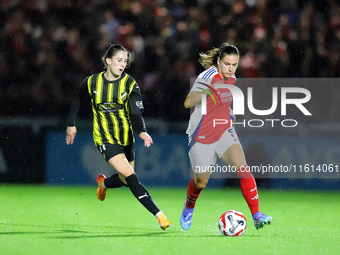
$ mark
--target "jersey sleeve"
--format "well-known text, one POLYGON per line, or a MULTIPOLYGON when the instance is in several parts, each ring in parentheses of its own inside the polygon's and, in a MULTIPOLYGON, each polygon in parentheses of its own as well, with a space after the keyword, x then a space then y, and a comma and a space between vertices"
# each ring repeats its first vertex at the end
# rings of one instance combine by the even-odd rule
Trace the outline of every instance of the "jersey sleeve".
POLYGON ((192 87, 191 88, 190 92, 201 92, 203 91, 199 88, 202 87, 202 83, 201 85, 200 82, 206 82, 204 81, 199 78, 197 78, 194 83, 192 87))
POLYGON ((222 77, 220 75, 217 70, 214 66, 211 66, 211 67, 207 69, 198 76, 193 85, 190 91, 191 92, 201 92, 207 89, 209 90, 210 89, 209 87, 213 84, 220 81, 223 81, 222 77))
POLYGON ((145 132, 147 132, 146 126, 142 114, 137 114, 139 115, 132 115, 130 116, 133 130, 138 133, 145 132))
POLYGON ((142 97, 139 85, 135 82, 135 84, 134 84, 130 94, 129 97, 129 103, 130 111, 130 115, 135 115, 142 114, 144 110, 143 102, 142 101, 142 97))
POLYGON ((146 127, 144 119, 142 115, 144 109, 141 92, 139 85, 135 82, 133 86, 132 90, 129 96, 130 117, 131 118, 132 126, 133 130, 138 133, 145 132, 146 132, 146 127))
POLYGON ((211 85, 217 82, 222 81, 224 81, 223 80, 219 74, 216 74, 215 76, 211 78, 206 80, 199 77, 196 79, 190 91, 191 92, 202 92, 204 88, 205 89, 209 90, 209 87, 207 86, 213 86, 211 85))
POLYGON ((80 85, 78 90, 72 103, 68 119, 67 124, 69 126, 75 126, 75 121, 80 105, 81 101, 85 98, 88 93, 87 85, 88 77, 86 77, 82 82, 80 85))

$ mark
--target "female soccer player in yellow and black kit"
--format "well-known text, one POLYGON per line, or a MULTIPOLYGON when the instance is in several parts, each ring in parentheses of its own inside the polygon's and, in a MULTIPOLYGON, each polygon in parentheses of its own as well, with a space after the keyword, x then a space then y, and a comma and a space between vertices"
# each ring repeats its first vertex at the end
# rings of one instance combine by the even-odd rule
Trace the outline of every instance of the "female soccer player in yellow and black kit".
POLYGON ((102 201, 105 199, 107 189, 125 186, 129 187, 134 196, 138 199, 141 204, 155 216, 162 229, 169 227, 171 223, 165 216, 163 212, 158 209, 147 189, 140 183, 138 178, 134 171, 134 140, 133 131, 137 132, 140 138, 144 140, 144 145, 148 147, 153 143, 152 139, 147 132, 144 120, 142 116, 143 108, 142 98, 140 89, 134 78, 124 72, 125 68, 130 66, 133 59, 133 55, 122 46, 113 44, 108 49, 102 58, 106 71, 86 77, 81 84, 78 92, 72 104, 66 132, 66 144, 73 144, 76 133, 75 120, 82 99, 88 94, 91 98, 93 114, 93 136, 96 146, 110 166, 118 172, 107 178, 102 174, 97 176, 98 187, 97 192, 98 199, 102 201))

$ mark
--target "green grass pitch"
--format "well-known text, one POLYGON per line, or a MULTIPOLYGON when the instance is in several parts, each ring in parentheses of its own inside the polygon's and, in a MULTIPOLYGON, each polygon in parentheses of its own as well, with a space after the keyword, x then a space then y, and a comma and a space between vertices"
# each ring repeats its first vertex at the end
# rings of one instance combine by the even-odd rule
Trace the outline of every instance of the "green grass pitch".
POLYGON ((338 254, 340 250, 340 196, 337 192, 259 190, 260 202, 260 209, 274 217, 273 224, 259 230, 254 227, 249 210, 239 189, 218 189, 208 188, 201 193, 194 214, 190 231, 183 231, 180 226, 179 219, 186 193, 186 188, 148 188, 154 200, 172 222, 172 226, 163 232, 155 218, 139 204, 127 188, 109 190, 105 201, 101 202, 96 198, 96 187, 76 187, 33 185, 0 185, 0 254, 16 255, 21 254, 67 255, 108 254, 225 254, 338 254), (240 210, 246 216, 248 223, 245 234, 240 237, 226 237, 221 235, 218 229, 217 222, 220 215, 228 209, 240 210))

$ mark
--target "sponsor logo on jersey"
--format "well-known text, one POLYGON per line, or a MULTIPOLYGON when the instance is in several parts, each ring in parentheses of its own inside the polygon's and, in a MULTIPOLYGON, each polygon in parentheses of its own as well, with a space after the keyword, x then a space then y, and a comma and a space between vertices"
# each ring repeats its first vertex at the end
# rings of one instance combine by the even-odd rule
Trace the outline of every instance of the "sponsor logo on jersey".
POLYGON ((107 103, 109 102, 105 103, 98 104, 98 109, 106 113, 115 112, 121 109, 125 109, 124 108, 122 105, 114 103, 107 103))

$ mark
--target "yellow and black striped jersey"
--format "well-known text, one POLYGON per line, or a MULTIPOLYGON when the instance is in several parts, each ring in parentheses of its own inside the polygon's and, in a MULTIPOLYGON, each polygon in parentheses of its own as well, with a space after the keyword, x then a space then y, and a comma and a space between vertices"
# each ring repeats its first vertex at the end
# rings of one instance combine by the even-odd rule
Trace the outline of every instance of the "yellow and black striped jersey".
MULTIPOLYGON (((91 98, 93 117, 93 137, 95 144, 100 146, 105 143, 118 144, 124 146, 128 145, 134 142, 133 132, 130 115, 140 115, 143 110, 142 98, 140 89, 134 78, 124 72, 119 79, 112 81, 107 80, 104 75, 104 71, 85 78, 81 84, 78 93, 79 102, 84 96, 86 89, 91 98)), ((79 105, 75 107, 72 106, 69 121, 69 123, 73 123, 79 107, 79 105)))

